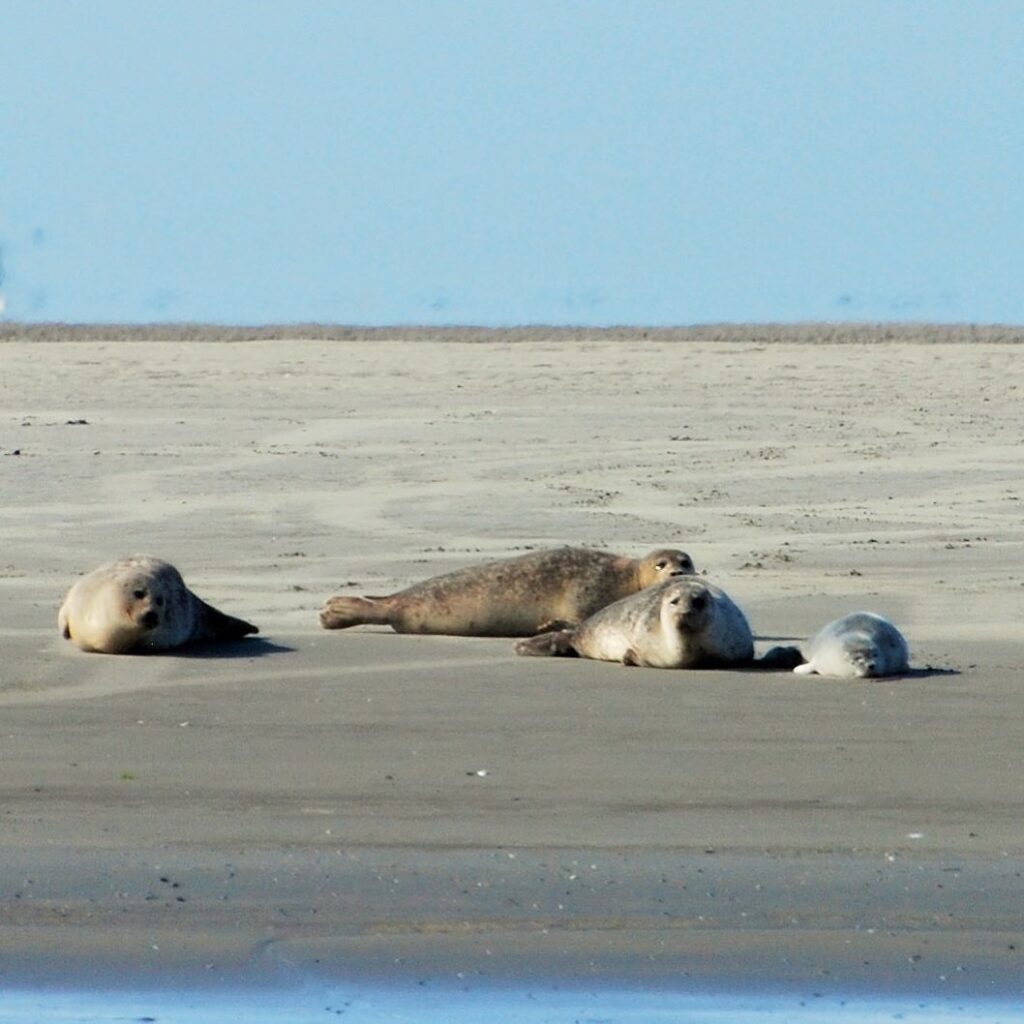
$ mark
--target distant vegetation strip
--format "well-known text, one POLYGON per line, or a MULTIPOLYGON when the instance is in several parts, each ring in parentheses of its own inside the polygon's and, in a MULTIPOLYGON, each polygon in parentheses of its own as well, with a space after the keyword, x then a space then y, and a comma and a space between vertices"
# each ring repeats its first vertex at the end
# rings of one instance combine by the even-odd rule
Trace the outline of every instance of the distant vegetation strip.
POLYGON ((93 324, 27 323, 0 321, 0 341, 129 341, 230 342, 290 340, 353 341, 447 341, 481 343, 611 341, 720 342, 754 344, 789 343, 1024 343, 1024 326, 1000 325, 873 323, 720 324, 677 327, 612 326, 608 327, 540 326, 501 327, 445 326, 400 326, 364 327, 314 323, 246 326, 207 324, 93 324))

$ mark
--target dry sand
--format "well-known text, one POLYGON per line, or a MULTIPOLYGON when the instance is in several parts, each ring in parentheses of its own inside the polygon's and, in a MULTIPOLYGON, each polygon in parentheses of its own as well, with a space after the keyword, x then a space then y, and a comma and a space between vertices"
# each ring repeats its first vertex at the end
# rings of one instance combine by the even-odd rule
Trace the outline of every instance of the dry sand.
POLYGON ((217 330, 176 341, 22 336, 9 325, 0 348, 0 741, 0 984, 85 978, 106 967, 114 981, 335 976, 606 979, 707 988, 760 984, 804 991, 918 991, 951 996, 1024 994, 1024 414, 1024 350, 1008 331, 993 341, 914 328, 854 332, 748 329, 714 341, 689 333, 480 333, 455 341, 436 331, 401 338, 216 341, 217 330), (908 637, 917 674, 901 680, 843 682, 783 673, 663 672, 576 661, 516 659, 509 641, 399 636, 378 628, 326 634, 315 614, 330 593, 380 593, 473 561, 568 542, 633 553, 680 545, 745 608, 763 647, 804 638, 838 613, 864 608, 890 615, 908 637), (260 624, 262 636, 212 656, 110 657, 83 654, 57 636, 56 607, 75 576, 119 555, 142 551, 172 560, 207 601, 260 624))

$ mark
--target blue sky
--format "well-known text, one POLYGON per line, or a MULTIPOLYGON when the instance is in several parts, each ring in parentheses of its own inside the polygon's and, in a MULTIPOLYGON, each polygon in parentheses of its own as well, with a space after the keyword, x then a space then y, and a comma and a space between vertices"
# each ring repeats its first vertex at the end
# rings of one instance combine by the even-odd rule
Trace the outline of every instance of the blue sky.
POLYGON ((717 321, 920 320, 1024 323, 1024 7, 1016 0, 617 0, 89 0, 0 0, 0 255, 6 318, 24 320, 237 322, 686 324, 717 321))

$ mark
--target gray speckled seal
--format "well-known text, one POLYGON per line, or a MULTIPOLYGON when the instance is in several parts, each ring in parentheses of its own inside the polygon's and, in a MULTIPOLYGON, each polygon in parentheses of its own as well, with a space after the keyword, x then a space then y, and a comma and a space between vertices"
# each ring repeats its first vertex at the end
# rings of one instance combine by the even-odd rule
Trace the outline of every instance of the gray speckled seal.
POLYGON ((516 653, 529 656, 577 656, 632 665, 661 668, 691 668, 751 663, 754 655, 753 635, 744 614, 722 589, 703 580, 683 577, 652 587, 605 607, 584 621, 577 629, 548 632, 516 643, 516 653))

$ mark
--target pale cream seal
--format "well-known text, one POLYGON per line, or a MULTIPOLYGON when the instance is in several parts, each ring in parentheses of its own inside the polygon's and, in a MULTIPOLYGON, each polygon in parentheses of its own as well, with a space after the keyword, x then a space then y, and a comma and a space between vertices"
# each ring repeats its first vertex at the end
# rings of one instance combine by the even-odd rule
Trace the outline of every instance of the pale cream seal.
POLYGON ((204 602, 187 587, 177 569, 165 561, 147 555, 135 555, 98 568, 80 579, 71 587, 59 611, 58 624, 62 635, 86 651, 105 653, 141 653, 172 649, 196 642, 233 640, 259 631, 255 625, 223 613, 204 602))

